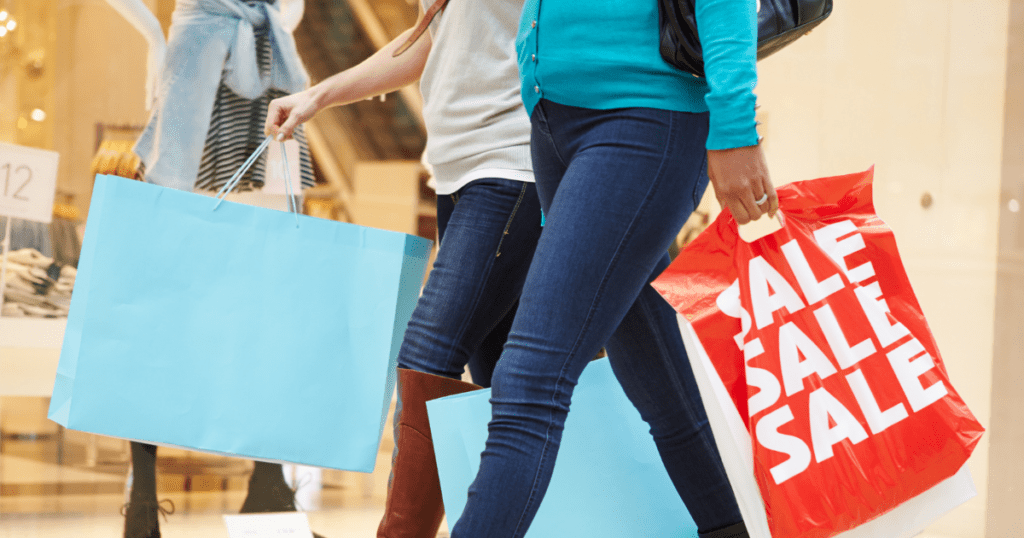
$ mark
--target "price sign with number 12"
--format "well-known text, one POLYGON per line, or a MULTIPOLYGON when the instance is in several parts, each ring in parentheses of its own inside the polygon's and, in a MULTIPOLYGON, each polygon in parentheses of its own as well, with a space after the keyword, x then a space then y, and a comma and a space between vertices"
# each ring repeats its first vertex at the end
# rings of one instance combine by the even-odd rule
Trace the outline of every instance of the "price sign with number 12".
POLYGON ((51 222, 59 156, 56 152, 3 143, 0 143, 0 217, 4 216, 47 223, 51 222))

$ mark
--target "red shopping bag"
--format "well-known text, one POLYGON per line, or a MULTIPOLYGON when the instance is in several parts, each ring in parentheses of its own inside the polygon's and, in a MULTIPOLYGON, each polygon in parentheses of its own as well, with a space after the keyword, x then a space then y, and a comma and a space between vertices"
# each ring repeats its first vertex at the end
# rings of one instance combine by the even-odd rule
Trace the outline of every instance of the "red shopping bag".
POLYGON ((950 383, 936 345, 903 268, 892 231, 876 216, 871 195, 873 171, 794 183, 778 189, 783 228, 750 244, 739 238, 735 221, 727 210, 652 284, 691 324, 751 435, 755 472, 773 538, 824 538, 852 529, 891 510, 955 474, 963 466, 984 431, 950 383))

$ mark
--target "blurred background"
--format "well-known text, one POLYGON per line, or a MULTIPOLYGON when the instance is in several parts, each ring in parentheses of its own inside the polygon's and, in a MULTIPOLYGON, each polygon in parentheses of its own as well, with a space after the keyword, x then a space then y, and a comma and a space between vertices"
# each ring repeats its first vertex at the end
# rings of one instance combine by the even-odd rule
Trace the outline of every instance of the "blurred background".
MULTIPOLYGON (((875 168, 875 202, 878 214, 894 229, 908 274, 941 349, 952 382, 988 431, 969 462, 979 495, 928 529, 928 538, 1007 538, 1024 536, 1024 517, 1017 505, 1024 476, 1024 264, 1024 10, 1024 0, 837 0, 833 15, 807 37, 759 64, 758 116, 773 180, 778 184, 875 168)), ((130 145, 145 122, 146 41, 102 0, 0 0, 0 141, 51 150, 61 154, 55 213, 79 233, 87 215, 97 157, 130 145)), ((61 317, 21 315, 0 318, 0 538, 43 536, 119 536, 129 456, 125 441, 62 430, 44 418, 64 326, 61 317)), ((425 144, 419 93, 414 85, 386 97, 328 110, 314 119, 307 130, 318 186, 305 194, 305 213, 435 238, 435 202, 419 157, 425 144)), ((315 82, 361 61, 417 20, 415 0, 306 0, 305 16, 295 35, 301 56, 315 82)), ((226 536, 219 514, 238 512, 252 462, 162 448, 158 462, 159 492, 177 503, 178 511, 163 527, 164 536, 226 536)), ((374 475, 288 468, 301 507, 309 511, 314 530, 329 536, 371 536, 382 509, 392 444, 388 427, 374 475)), ((680 235, 680 244, 693 237, 719 210, 710 193, 680 235)), ((167 31, 175 0, 147 0, 167 31)), ((58 256, 61 242, 51 231, 50 257, 58 256)))

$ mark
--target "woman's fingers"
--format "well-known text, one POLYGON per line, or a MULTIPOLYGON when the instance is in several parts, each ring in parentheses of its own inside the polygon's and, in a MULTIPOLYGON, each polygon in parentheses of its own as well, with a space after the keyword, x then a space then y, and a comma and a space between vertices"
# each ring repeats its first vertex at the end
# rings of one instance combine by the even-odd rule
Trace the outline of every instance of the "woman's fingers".
POLYGON ((767 209, 767 214, 771 219, 775 216, 779 208, 779 203, 776 191, 769 177, 765 174, 763 183, 765 191, 768 195, 768 199, 765 206, 767 209))
POLYGON ((284 101, 285 98, 272 100, 269 106, 265 122, 265 135, 271 136, 280 137, 280 129, 283 124, 290 114, 290 107, 287 107, 284 101))
POLYGON ((296 109, 292 109, 291 113, 277 131, 276 139, 279 141, 283 141, 291 138, 297 126, 305 121, 296 111, 296 109))
POLYGON ((273 136, 280 141, 290 139, 298 125, 307 121, 314 113, 311 100, 303 93, 299 93, 273 100, 269 106, 265 126, 265 134, 273 136))
POLYGON ((750 213, 745 205, 736 200, 733 200, 727 203, 730 211, 738 224, 745 224, 753 220, 757 220, 750 213))
POLYGON ((763 153, 758 145, 722 150, 708 150, 708 172, 717 196, 724 207, 728 207, 739 225, 760 218, 763 214, 773 215, 778 207, 777 198, 769 177, 763 153))

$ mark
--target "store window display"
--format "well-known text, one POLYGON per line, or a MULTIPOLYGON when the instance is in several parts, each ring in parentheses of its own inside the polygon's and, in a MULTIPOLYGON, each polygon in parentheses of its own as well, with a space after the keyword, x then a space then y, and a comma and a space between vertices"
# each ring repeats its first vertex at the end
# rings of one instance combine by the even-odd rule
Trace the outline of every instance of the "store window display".
POLYGON ((62 318, 67 316, 81 245, 78 228, 80 221, 77 208, 65 202, 56 202, 51 223, 43 223, 18 219, 6 219, 0 222, 0 239, 7 234, 7 226, 11 228, 3 290, 3 299, 0 303, 0 317, 62 318))
MULTIPOLYGON (((303 0, 177 0, 166 42, 158 19, 141 0, 107 0, 108 4, 135 27, 149 44, 145 101, 151 115, 133 149, 140 159, 138 177, 147 182, 180 190, 210 192, 220 189, 262 142, 265 113, 272 99, 306 89, 309 80, 291 35, 303 16, 303 0)), ((159 513, 165 510, 157 503, 155 474, 156 446, 132 442, 132 489, 125 511, 125 538, 159 538, 159 513)), ((295 511, 294 492, 289 488, 280 465, 256 461, 242 513, 295 511)), ((269 177, 265 154, 241 179, 235 200, 278 209, 287 209, 287 198, 258 195, 269 177)), ((303 132, 295 135, 299 154, 301 185, 310 188, 314 182, 310 155, 303 132)))
MULTIPOLYGON (((109 4, 137 28, 149 43, 147 66, 146 103, 152 115, 133 149, 141 160, 141 173, 147 182, 182 190, 217 191, 263 141, 263 120, 267 106, 272 99, 305 89, 310 81, 298 55, 292 34, 303 15, 303 0, 177 0, 166 43, 157 18, 141 0, 106 0, 109 4)), ((263 187, 266 172, 265 159, 261 158, 242 179, 238 190, 247 191, 263 187)), ((313 186, 312 166, 304 133, 300 131, 295 137, 300 147, 302 186, 313 186)))

